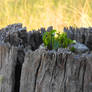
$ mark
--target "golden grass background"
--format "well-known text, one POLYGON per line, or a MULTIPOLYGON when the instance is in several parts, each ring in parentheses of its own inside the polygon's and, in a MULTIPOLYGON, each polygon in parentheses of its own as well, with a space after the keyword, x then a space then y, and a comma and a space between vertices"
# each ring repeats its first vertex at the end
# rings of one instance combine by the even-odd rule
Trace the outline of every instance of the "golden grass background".
POLYGON ((18 23, 23 23, 24 26, 27 26, 28 30, 37 29, 41 27, 47 27, 53 25, 55 29, 60 30, 62 30, 64 26, 85 27, 87 27, 92 26, 92 0, 0 0, 0 28, 4 27, 9 24, 18 23))

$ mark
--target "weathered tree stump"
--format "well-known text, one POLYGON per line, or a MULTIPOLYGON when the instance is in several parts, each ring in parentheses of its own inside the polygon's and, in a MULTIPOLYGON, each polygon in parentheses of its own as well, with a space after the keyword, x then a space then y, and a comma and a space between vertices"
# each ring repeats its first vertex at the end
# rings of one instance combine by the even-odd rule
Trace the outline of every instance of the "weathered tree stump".
POLYGON ((71 28, 64 28, 64 31, 67 32, 69 38, 72 38, 70 39, 75 40, 84 44, 88 46, 90 50, 91 49, 92 51, 92 28, 91 27, 89 28, 75 28, 69 27, 71 28))
POLYGON ((78 29, 77 27, 76 30, 77 31, 72 31, 76 29, 71 28, 69 29, 65 29, 65 32, 67 32, 69 38, 77 40, 79 42, 83 43, 89 47, 90 49, 90 51, 83 53, 74 53, 66 49, 60 48, 56 51, 52 50, 48 50, 44 48, 40 48, 39 46, 43 43, 42 40, 41 32, 44 33, 41 31, 48 31, 53 28, 51 27, 50 26, 47 30, 43 28, 42 28, 37 31, 35 31, 27 32, 27 29, 26 28, 22 28, 22 24, 15 24, 7 26, 7 27, 0 30, 0 92, 92 92, 92 54, 91 49, 92 51, 92 44, 91 46, 92 41, 91 36, 91 32, 92 28, 86 28, 88 29, 82 28, 78 29), (85 32, 83 31, 79 31, 81 30, 85 30, 85 32))
POLYGON ((13 47, 9 47, 4 45, 0 45, 0 92, 14 92, 14 87, 15 81, 14 82, 15 79, 15 75, 14 77, 15 73, 14 75, 15 71, 16 62, 17 60, 16 61, 17 58, 17 48, 13 47))
POLYGON ((31 51, 27 53, 25 57, 25 61, 24 61, 22 70, 21 79, 20 92, 91 92, 92 90, 92 54, 88 54, 76 55, 70 52, 66 51, 55 52, 49 51, 39 50, 34 51, 36 52, 31 52, 31 51))

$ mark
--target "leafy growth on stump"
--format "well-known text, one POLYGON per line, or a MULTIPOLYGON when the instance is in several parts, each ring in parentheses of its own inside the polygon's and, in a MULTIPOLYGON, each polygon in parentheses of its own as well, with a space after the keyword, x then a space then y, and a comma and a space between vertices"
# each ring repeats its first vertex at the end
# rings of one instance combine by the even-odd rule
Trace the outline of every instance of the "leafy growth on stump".
POLYGON ((73 43, 73 40, 72 40, 67 37, 67 33, 63 32, 64 33, 56 33, 56 30, 52 30, 48 32, 44 32, 42 37, 44 45, 50 50, 55 49, 55 50, 61 47, 63 48, 67 48, 69 45, 73 43))
POLYGON ((73 46, 72 48, 71 46, 70 51, 75 52, 75 48, 73 46))

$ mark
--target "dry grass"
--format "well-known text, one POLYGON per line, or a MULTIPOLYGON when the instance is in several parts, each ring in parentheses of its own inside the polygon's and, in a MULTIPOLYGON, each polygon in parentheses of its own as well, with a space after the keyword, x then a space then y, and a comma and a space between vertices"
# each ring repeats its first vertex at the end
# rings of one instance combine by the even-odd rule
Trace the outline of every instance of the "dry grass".
POLYGON ((54 28, 58 30, 62 30, 64 26, 68 26, 87 27, 92 26, 92 0, 0 0, 0 28, 1 28, 9 24, 20 22, 24 24, 22 25, 28 26, 26 27, 30 30, 33 29, 37 29, 43 26, 43 27, 47 27, 51 25, 55 27, 54 28))

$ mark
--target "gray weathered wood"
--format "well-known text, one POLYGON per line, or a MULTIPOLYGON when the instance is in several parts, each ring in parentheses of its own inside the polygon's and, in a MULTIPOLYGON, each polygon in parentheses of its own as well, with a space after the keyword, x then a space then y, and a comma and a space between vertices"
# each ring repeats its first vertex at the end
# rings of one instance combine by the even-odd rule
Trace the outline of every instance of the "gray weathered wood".
POLYGON ((9 48, 9 47, 4 45, 0 45, 0 92, 13 92, 14 90, 13 91, 14 87, 13 89, 14 85, 14 74, 16 62, 17 54, 17 49, 13 47, 9 48))
POLYGON ((70 38, 77 41, 78 42, 82 43, 86 45, 92 50, 92 28, 75 28, 71 27, 69 28, 64 28, 64 31, 67 32, 69 38, 70 38))
POLYGON ((76 55, 70 52, 63 50, 62 50, 58 52, 47 51, 41 50, 36 50, 35 52, 31 52, 27 53, 25 59, 22 70, 21 79, 20 92, 92 92, 92 54, 86 54, 76 55))
MULTIPOLYGON (((33 32, 27 32, 26 28, 22 28, 22 24, 14 24, 7 26, 7 27, 0 30, 0 92, 92 92, 92 51, 91 53, 92 47, 92 28, 79 28, 73 29, 75 28, 70 27, 70 29, 65 29, 65 32, 67 32, 69 38, 77 40, 79 42, 83 43, 88 46, 91 50, 87 52, 79 54, 80 53, 73 53, 67 49, 60 48, 56 51, 52 50, 50 51, 45 48, 44 45, 39 46, 42 44, 42 38, 41 33, 37 31, 37 32, 31 31, 33 32), (3 41, 3 45, 2 43, 3 41)), ((47 30, 48 31, 53 27, 51 27, 47 30)), ((45 29, 41 29, 42 32, 42 30, 47 31, 45 29)))

